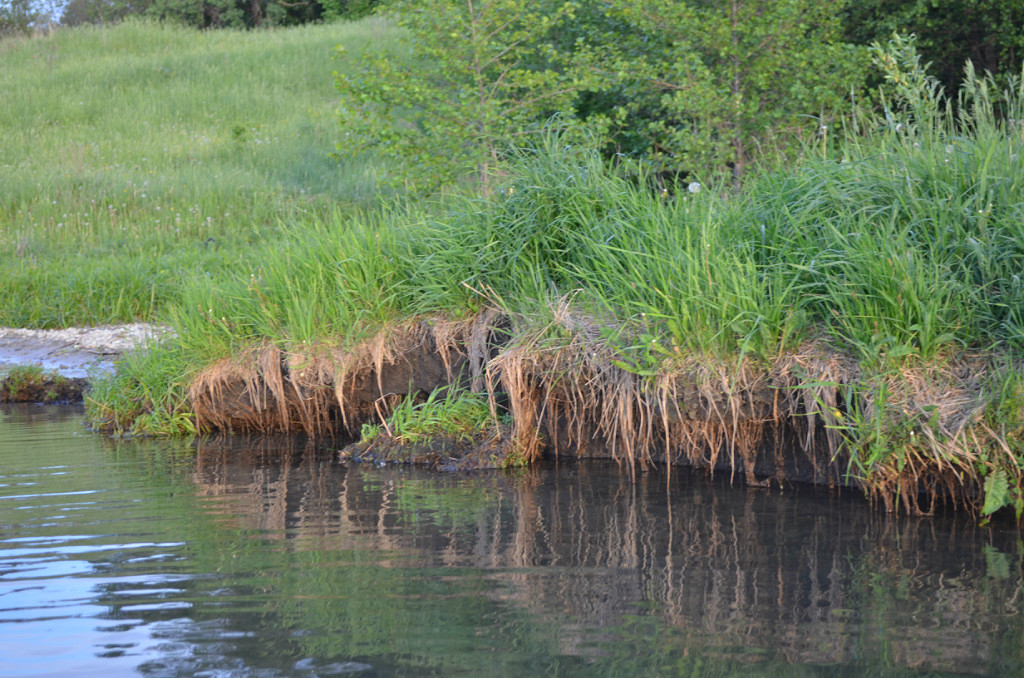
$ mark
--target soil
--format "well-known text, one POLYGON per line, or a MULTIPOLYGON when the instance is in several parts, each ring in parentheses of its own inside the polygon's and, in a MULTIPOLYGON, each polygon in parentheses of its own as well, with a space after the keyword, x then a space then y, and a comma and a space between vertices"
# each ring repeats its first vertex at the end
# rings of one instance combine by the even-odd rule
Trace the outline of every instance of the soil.
POLYGON ((51 373, 42 373, 41 378, 33 380, 29 383, 12 384, 8 378, 0 379, 0 403, 14 402, 27 403, 62 404, 82 402, 84 392, 88 386, 88 381, 83 378, 69 378, 51 373))
POLYGON ((368 463, 378 466, 398 464, 408 464, 448 472, 488 469, 505 468, 512 464, 511 453, 511 427, 503 426, 484 435, 471 439, 458 438, 451 436, 440 436, 414 443, 400 442, 382 433, 370 442, 356 442, 342 449, 339 454, 339 461, 359 463, 368 463))

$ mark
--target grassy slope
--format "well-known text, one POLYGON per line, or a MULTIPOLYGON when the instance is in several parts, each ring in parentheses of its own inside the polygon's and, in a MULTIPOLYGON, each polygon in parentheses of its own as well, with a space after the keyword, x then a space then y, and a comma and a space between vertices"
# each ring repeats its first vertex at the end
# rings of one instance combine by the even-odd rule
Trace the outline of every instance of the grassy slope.
POLYGON ((334 24, 264 32, 208 31, 137 23, 59 31, 50 37, 0 41, 0 185, 0 325, 43 327, 159 318, 166 304, 177 298, 183 282, 199 277, 219 279, 236 271, 254 270, 254 246, 277 238, 279 224, 365 204, 372 199, 372 168, 367 162, 335 161, 328 156, 341 136, 332 112, 337 103, 330 73, 343 65, 332 60, 332 49, 341 42, 356 54, 367 45, 387 46, 396 32, 377 19, 354 24, 334 24))

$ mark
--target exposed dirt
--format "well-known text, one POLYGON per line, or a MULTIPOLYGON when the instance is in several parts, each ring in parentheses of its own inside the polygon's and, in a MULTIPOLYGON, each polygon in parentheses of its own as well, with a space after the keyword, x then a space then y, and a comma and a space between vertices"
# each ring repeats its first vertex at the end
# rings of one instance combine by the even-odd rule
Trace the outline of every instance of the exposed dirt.
POLYGON ((113 371, 113 362, 117 357, 142 345, 151 340, 167 335, 171 332, 169 328, 142 323, 124 325, 48 330, 23 329, 0 327, 0 376, 5 376, 13 365, 33 365, 66 377, 85 378, 93 374, 113 371))
POLYGON ((169 328, 142 323, 125 325, 41 330, 0 327, 0 402, 35 402, 39 403, 80 402, 91 377, 114 371, 114 361, 122 355, 170 333, 169 328), (12 380, 9 375, 13 369, 21 366, 37 367, 44 371, 26 381, 23 377, 12 380))
POLYGON ((87 380, 83 378, 69 378, 51 373, 41 373, 28 380, 6 378, 0 379, 0 403, 14 402, 27 403, 77 403, 82 401, 84 391, 87 387, 87 380))

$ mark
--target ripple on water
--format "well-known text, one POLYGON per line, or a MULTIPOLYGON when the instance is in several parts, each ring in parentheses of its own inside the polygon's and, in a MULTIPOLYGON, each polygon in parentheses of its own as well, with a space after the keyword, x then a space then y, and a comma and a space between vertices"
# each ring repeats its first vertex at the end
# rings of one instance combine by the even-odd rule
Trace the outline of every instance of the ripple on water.
POLYGON ((630 477, 612 464, 562 464, 511 473, 440 475, 403 468, 344 467, 307 440, 240 437, 190 444, 167 441, 114 441, 81 433, 80 419, 56 413, 50 422, 36 409, 4 408, 0 414, 0 671, 17 676, 324 676, 501 676, 798 675, 1004 675, 1023 666, 1024 569, 1017 531, 996 526, 983 530, 963 518, 900 519, 874 512, 857 497, 800 488, 749 492, 719 480, 674 471, 670 480, 656 471, 630 477))

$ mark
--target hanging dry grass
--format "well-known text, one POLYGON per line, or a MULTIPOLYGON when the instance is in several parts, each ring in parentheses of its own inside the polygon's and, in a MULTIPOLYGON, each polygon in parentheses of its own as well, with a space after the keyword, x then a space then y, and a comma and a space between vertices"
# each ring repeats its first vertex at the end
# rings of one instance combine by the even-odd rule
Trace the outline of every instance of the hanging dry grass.
POLYGON ((728 454, 727 468, 733 472, 742 469, 750 484, 762 484, 755 475, 756 459, 766 424, 778 425, 795 413, 797 399, 790 394, 782 407, 777 400, 782 391, 770 381, 773 374, 744 360, 735 366, 711 359, 690 358, 665 364, 663 372, 653 377, 643 377, 621 367, 621 353, 602 337, 602 326, 593 318, 573 311, 565 299, 552 308, 552 325, 518 338, 487 364, 488 384, 493 393, 498 383, 507 395, 515 424, 514 438, 531 459, 539 456, 546 441, 555 454, 573 449, 578 455, 588 454, 593 442, 609 449, 613 459, 645 467, 655 460, 682 461, 713 470, 720 466, 722 451, 728 454), (554 334, 566 338, 556 342, 543 338, 554 334))
POLYGON ((330 386, 333 379, 333 368, 328 356, 313 350, 298 352, 285 352, 275 344, 265 342, 230 358, 218 361, 199 374, 189 387, 189 397, 200 431, 222 430, 243 432, 300 431, 313 434, 330 430, 335 409, 330 386))
POLYGON ((1012 472, 1011 485, 1019 487, 1023 477, 1005 436, 989 427, 984 417, 990 397, 986 390, 992 371, 991 361, 970 357, 951 360, 944 364, 902 368, 877 378, 871 389, 862 389, 858 402, 847 409, 850 422, 840 428, 844 431, 847 445, 854 451, 855 467, 859 482, 874 500, 881 502, 888 512, 902 508, 910 515, 928 515, 934 512, 938 500, 943 499, 966 507, 980 509, 983 496, 984 475, 991 471, 1012 472), (870 430, 884 431, 888 442, 886 451, 871 437, 870 430), (922 505, 922 498, 927 499, 927 506, 922 505))
POLYGON ((365 421, 388 414, 380 406, 408 394, 429 393, 438 387, 464 379, 477 388, 483 383, 484 364, 492 343, 491 329, 501 318, 494 310, 487 310, 467 319, 458 321, 445 318, 413 321, 384 328, 370 339, 346 350, 323 345, 292 347, 290 351, 268 341, 207 367, 193 380, 188 394, 201 431, 223 430, 264 432, 277 431, 299 431, 315 436, 343 429, 352 434, 365 421))
POLYGON ((553 307, 550 325, 525 332, 498 310, 487 309, 467 319, 426 318, 385 327, 370 339, 344 351, 323 345, 286 350, 268 341, 208 367, 191 383, 189 394, 200 430, 303 432, 312 435, 355 433, 365 421, 383 422, 397 403, 410 396, 423 398, 443 385, 487 393, 493 417, 504 407, 512 416, 511 446, 517 457, 530 462, 545 453, 611 457, 632 469, 656 462, 683 463, 713 471, 741 472, 747 484, 757 486, 799 478, 831 486, 856 484, 889 511, 932 514, 940 497, 975 510, 984 497, 983 484, 988 471, 1010 468, 1009 486, 1020 487, 1022 477, 1005 432, 994 430, 982 416, 990 400, 985 387, 994 367, 975 357, 866 376, 859 363, 819 336, 767 364, 744 358, 730 362, 708 356, 666 357, 658 374, 642 376, 623 368, 622 351, 605 338, 607 328, 563 299, 553 307))

